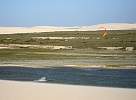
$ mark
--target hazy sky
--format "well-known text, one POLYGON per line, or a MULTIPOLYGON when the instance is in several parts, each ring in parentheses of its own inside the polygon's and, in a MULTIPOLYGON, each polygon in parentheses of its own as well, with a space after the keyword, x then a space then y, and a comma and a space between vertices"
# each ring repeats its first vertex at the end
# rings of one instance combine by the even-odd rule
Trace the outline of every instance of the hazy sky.
POLYGON ((60 26, 77 26, 90 25, 102 23, 136 23, 136 0, 0 0, 0 26, 39 26, 43 25, 60 26))

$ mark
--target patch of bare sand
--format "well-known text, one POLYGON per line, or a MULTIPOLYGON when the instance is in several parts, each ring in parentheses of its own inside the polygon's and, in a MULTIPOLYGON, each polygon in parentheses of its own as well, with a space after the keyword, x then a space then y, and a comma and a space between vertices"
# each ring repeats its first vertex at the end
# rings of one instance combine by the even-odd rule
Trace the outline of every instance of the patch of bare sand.
POLYGON ((88 86, 81 86, 67 85, 53 84, 43 83, 25 82, 20 82, 12 81, 0 80, 0 99, 3 100, 135 100, 136 98, 136 89, 132 89, 114 88, 98 87, 88 86))

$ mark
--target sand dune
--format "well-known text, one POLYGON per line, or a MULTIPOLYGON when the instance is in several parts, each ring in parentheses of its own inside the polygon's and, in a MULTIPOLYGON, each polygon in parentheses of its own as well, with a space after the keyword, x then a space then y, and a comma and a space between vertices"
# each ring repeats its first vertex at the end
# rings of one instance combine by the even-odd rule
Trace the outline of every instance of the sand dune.
POLYGON ((119 23, 118 23, 110 23, 106 24, 101 24, 89 26, 82 26, 78 27, 80 26, 68 27, 64 27, 48 26, 43 26, 27 27, 0 27, 0 34, 6 34, 21 33, 26 33, 41 32, 47 32, 62 31, 91 31, 104 30, 100 27, 104 27, 108 30, 127 30, 136 29, 136 24, 119 23))
POLYGON ((0 80, 0 99, 3 100, 135 100, 136 98, 136 89, 132 89, 114 88, 96 87, 90 86, 82 86, 66 85, 42 83, 23 82, 9 81, 8 81, 0 80))

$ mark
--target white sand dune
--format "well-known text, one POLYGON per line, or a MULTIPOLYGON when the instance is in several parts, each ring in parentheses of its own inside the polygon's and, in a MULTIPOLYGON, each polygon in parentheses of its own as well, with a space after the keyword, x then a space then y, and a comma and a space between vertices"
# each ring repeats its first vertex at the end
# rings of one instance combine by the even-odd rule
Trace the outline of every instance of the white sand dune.
POLYGON ((124 23, 109 23, 107 24, 101 24, 89 26, 82 26, 78 27, 80 26, 68 27, 64 27, 48 26, 43 26, 27 27, 0 27, 0 34, 6 34, 21 33, 27 33, 42 32, 47 32, 62 31, 93 31, 102 30, 104 29, 100 27, 104 27, 108 30, 127 30, 136 29, 136 23, 132 24, 124 23))
POLYGON ((114 88, 97 87, 89 86, 83 86, 65 85, 56 84, 40 83, 26 82, 22 82, 10 81, 0 80, 0 100, 136 100, 136 89, 132 89, 114 88))

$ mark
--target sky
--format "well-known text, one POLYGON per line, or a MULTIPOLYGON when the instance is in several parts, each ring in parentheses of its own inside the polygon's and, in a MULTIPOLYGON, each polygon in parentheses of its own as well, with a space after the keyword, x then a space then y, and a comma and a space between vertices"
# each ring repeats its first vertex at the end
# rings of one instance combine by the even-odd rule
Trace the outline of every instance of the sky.
POLYGON ((24 26, 28 27, 35 26, 85 26, 97 24, 110 23, 136 23, 136 0, 0 0, 0 26, 24 26))

